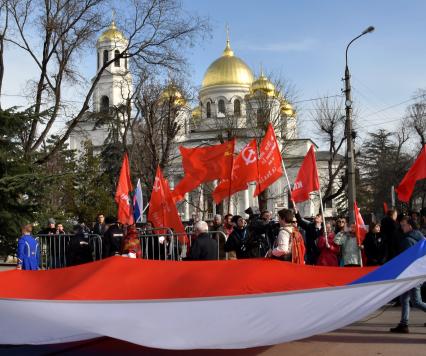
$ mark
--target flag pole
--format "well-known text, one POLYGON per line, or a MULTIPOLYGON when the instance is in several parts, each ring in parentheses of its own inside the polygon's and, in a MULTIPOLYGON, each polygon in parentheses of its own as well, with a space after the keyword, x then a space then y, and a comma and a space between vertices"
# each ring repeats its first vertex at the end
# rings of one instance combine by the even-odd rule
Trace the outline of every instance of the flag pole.
POLYGON ((234 164, 235 143, 235 138, 234 136, 233 149, 232 154, 231 167, 229 179, 229 183, 228 200, 228 205, 227 214, 230 214, 231 198, 232 177, 232 176, 234 164))
POLYGON ((326 228, 325 215, 322 199, 321 188, 317 191, 319 192, 320 206, 321 211, 322 215, 323 224, 325 240, 326 240, 326 245, 329 245, 328 238, 328 236, 326 228))
POLYGON ((150 204, 151 203, 148 203, 143 210, 141 214, 141 218, 142 220, 142 216, 145 211, 146 211, 150 204))
POLYGON ((290 183, 287 172, 285 166, 284 161, 281 154, 281 158, 283 169, 286 179, 288 187, 290 193, 291 201, 293 205, 296 212, 298 211, 297 208, 296 204, 293 199, 292 196, 292 191, 290 183))

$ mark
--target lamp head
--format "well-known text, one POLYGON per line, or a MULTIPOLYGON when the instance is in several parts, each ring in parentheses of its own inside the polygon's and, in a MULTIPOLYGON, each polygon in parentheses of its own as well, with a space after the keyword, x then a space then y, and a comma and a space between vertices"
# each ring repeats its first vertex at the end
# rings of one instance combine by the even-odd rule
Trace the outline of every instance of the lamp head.
POLYGON ((369 33, 374 31, 376 29, 372 26, 370 26, 362 32, 362 35, 369 33))

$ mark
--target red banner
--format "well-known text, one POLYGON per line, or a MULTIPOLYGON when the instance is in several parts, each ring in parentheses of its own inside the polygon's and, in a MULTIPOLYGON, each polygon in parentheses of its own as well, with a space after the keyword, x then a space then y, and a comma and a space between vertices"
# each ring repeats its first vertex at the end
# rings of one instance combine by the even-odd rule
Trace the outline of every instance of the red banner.
POLYGON ((175 202, 182 200, 185 193, 192 191, 202 183, 218 179, 222 179, 229 178, 231 173, 233 156, 235 143, 235 138, 222 144, 210 146, 191 148, 179 147, 182 157, 182 163, 185 174, 184 178, 178 183, 172 194, 175 202))
POLYGON ((415 185, 416 181, 426 178, 426 145, 424 145, 422 150, 416 160, 402 180, 398 187, 395 190, 397 193, 399 200, 403 202, 408 202, 413 192, 415 185))
POLYGON ((229 179, 230 178, 222 179, 214 191, 213 196, 215 203, 218 204, 225 198, 239 191, 247 189, 247 183, 257 180, 258 174, 258 161, 257 144, 255 139, 254 139, 248 143, 234 160, 232 167, 231 183, 229 179))
POLYGON ((259 195, 263 191, 271 185, 282 176, 283 172, 282 167, 282 160, 279 147, 273 127, 271 124, 269 124, 265 135, 260 145, 258 168, 258 173, 257 186, 253 196, 259 195))
POLYGON ((292 198, 294 202, 301 202, 305 201, 309 199, 309 194, 314 191, 318 191, 320 188, 315 156, 314 146, 312 144, 303 161, 293 186, 292 194, 292 198))
POLYGON ((118 206, 117 221, 123 224, 132 225, 134 222, 131 200, 129 194, 133 189, 130 176, 130 167, 127 153, 125 153, 124 156, 116 191, 115 196, 115 200, 118 206))
POLYGON ((157 228, 162 227, 168 227, 173 229, 177 233, 186 233, 180 218, 168 184, 163 176, 160 168, 158 166, 150 200, 149 206, 148 221, 152 222, 153 226, 157 228))

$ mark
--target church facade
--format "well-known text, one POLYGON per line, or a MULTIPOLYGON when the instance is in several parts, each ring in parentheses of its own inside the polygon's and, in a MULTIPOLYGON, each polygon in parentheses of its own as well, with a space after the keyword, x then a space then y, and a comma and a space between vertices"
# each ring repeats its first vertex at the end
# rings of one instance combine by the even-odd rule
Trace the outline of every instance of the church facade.
MULTIPOLYGON (((187 104, 183 105, 179 118, 182 128, 176 138, 176 146, 194 147, 217 144, 233 137, 237 139, 235 152, 239 152, 251 139, 256 138, 260 141, 264 133, 265 121, 273 123, 290 183, 294 181, 303 158, 313 144, 316 150, 317 146, 310 138, 301 138, 297 128, 297 114, 285 97, 262 72, 257 78, 250 67, 241 59, 234 54, 228 37, 222 54, 206 70, 199 92, 199 104, 194 108, 190 108, 187 104)), ((187 220, 195 214, 204 219, 211 219, 215 213, 228 213, 245 216, 244 210, 251 206, 259 206, 258 198, 253 197, 255 183, 249 184, 246 190, 234 194, 229 201, 225 200, 220 207, 215 204, 211 194, 218 182, 210 182, 185 195, 185 200, 178 204, 178 210, 183 220, 187 220)), ((126 99, 132 91, 132 80, 127 61, 122 59, 110 65, 104 72, 94 92, 93 99, 93 112, 98 113, 106 112, 112 106, 126 105, 126 99)), ((113 56, 126 48, 127 40, 113 22, 109 29, 100 36, 96 46, 98 68, 113 56)), ((85 141, 90 140, 94 146, 101 146, 107 135, 107 128, 100 126, 95 129, 89 119, 87 123, 80 125, 70 137, 70 149, 82 150, 85 141)), ((268 189, 266 205, 274 214, 281 208, 289 206, 289 194, 286 179, 284 175, 268 189)), ((311 199, 297 206, 302 215, 309 217, 319 212, 319 196, 314 192, 311 199)), ((183 176, 180 159, 176 159, 168 179, 172 190, 183 176)), ((317 152, 317 164, 321 182, 325 183, 327 175, 327 161, 321 159, 325 152, 317 152)), ((325 209, 325 214, 329 216, 337 214, 335 203, 331 202, 325 209)), ((172 86, 168 86, 166 94, 181 97, 180 93, 172 86)))

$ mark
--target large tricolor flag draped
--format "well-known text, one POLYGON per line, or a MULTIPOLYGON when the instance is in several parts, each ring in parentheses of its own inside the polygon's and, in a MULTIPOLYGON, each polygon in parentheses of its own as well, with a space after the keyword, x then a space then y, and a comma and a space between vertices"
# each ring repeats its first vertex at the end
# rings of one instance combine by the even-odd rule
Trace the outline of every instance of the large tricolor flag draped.
POLYGON ((116 257, 72 267, 42 271, 9 271, 0 273, 0 285, 8 287, 0 289, 0 314, 3 321, 0 325, 0 344, 38 344, 61 343, 108 336, 148 347, 168 349, 231 349, 257 347, 297 340, 338 329, 362 319, 404 292, 426 281, 426 241, 422 241, 379 268, 361 268, 317 267, 294 264, 268 259, 256 259, 220 261, 165 262, 116 257))
POLYGON ((266 133, 260 145, 259 150, 258 173, 257 185, 253 196, 258 196, 263 191, 271 185, 282 176, 283 172, 282 165, 282 159, 279 146, 276 137, 273 126, 269 123, 266 133))
POLYGON ((222 144, 210 146, 191 148, 179 147, 182 157, 182 165, 184 170, 185 176, 176 186, 172 194, 175 202, 182 200, 185 194, 193 190, 202 183, 218 179, 222 179, 229 178, 231 173, 234 150, 235 142, 235 138, 222 144))
POLYGON ((142 222, 142 218, 143 218, 142 214, 143 208, 143 198, 141 186, 140 179, 138 179, 133 198, 133 210, 134 218, 135 222, 142 222))
POLYGON ((416 160, 402 180, 401 182, 395 190, 397 193, 399 200, 403 202, 408 202, 413 192, 415 185, 417 181, 422 179, 426 179, 426 145, 424 145, 419 155, 416 160))
POLYGON ((125 153, 123 159, 122 165, 115 195, 115 200, 118 206, 117 221, 121 223, 130 225, 134 223, 134 220, 132 210, 132 206, 129 194, 133 190, 130 175, 130 167, 127 153, 125 153))
POLYGON ((151 221, 154 227, 158 228, 163 227, 168 227, 173 229, 177 233, 186 233, 180 218, 168 184, 162 174, 160 167, 158 166, 150 200, 149 206, 148 221, 151 221))
POLYGON ((312 144, 309 150, 304 159, 297 175, 291 195, 294 202, 301 202, 305 201, 309 199, 309 194, 314 191, 318 191, 320 188, 315 156, 314 146, 312 144))
POLYGON ((223 199, 232 195, 239 191, 247 189, 247 185, 249 182, 256 181, 258 177, 258 162, 257 143, 255 139, 254 139, 245 146, 234 160, 232 166, 231 181, 229 178, 223 179, 220 182, 213 192, 213 197, 216 204, 219 204, 223 199))

